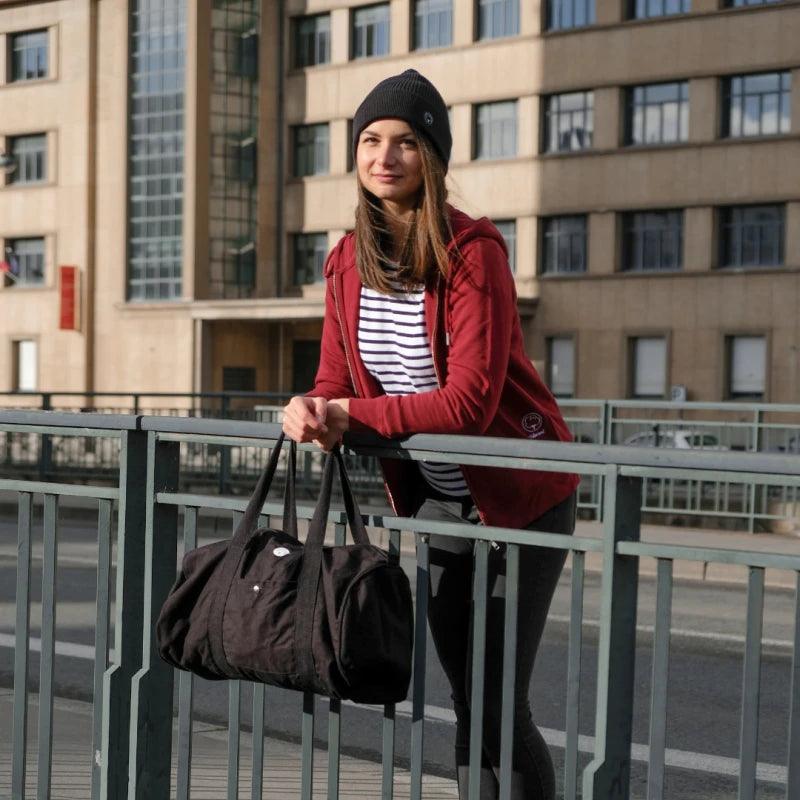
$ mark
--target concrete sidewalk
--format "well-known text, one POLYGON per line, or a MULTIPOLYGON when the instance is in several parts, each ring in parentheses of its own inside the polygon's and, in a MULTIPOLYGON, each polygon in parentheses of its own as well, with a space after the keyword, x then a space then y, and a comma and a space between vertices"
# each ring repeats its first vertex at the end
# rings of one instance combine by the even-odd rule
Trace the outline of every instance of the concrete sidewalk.
MULTIPOLYGON (((92 708, 90 704, 71 700, 55 699, 53 717, 52 800, 86 800, 90 797, 92 754, 91 740, 92 708)), ((196 721, 194 725, 191 789, 192 800, 223 800, 227 795, 227 729, 196 721)), ((266 738, 262 783, 264 800, 293 800, 300 797, 300 745, 266 738)), ((345 800, 374 799, 381 796, 381 764, 343 756, 340 760, 340 799, 345 800)), ((10 798, 12 699, 10 690, 0 688, 0 800, 10 798)), ((27 776, 27 796, 35 796, 37 768, 36 735, 38 695, 30 695, 27 776)), ((241 736, 238 798, 251 799, 252 736, 243 732, 241 736)), ((424 775, 423 780, 423 796, 428 800, 451 800, 458 797, 455 781, 424 775)), ((327 751, 314 750, 314 798, 327 798, 327 751)), ((401 799, 410 796, 410 772, 396 768, 394 780, 394 797, 401 799)), ((175 770, 173 766, 171 797, 175 797, 175 770)), ((173 765, 175 760, 176 727, 173 737, 173 765)))

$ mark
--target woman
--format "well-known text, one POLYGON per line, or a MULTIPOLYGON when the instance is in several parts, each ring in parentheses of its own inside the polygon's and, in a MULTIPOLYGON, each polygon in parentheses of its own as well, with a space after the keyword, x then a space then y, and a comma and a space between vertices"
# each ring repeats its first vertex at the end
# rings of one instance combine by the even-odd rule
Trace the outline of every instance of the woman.
MULTIPOLYGON (((371 431, 390 438, 423 432, 566 440, 571 438, 554 400, 525 354, 513 280, 502 235, 486 218, 475 220, 446 203, 445 179, 452 143, 446 106, 434 85, 413 69, 380 82, 364 99, 353 120, 353 144, 358 194, 355 230, 341 239, 326 261, 327 292, 320 365, 312 392, 292 399, 285 409, 284 430, 292 439, 330 449, 347 430, 371 431)), ((576 476, 568 474, 389 460, 382 462, 387 493, 397 515, 569 533, 574 529, 576 476)), ((550 603, 566 552, 530 546, 521 548, 512 793, 514 800, 550 799, 555 796, 554 770, 547 746, 532 721, 528 693, 533 663, 550 603)), ((432 536, 429 622, 439 657, 451 684, 457 724, 455 750, 460 798, 468 797, 470 628, 473 542, 452 537, 432 536)), ((481 798, 498 797, 505 557, 503 548, 493 548, 490 555, 481 798)))

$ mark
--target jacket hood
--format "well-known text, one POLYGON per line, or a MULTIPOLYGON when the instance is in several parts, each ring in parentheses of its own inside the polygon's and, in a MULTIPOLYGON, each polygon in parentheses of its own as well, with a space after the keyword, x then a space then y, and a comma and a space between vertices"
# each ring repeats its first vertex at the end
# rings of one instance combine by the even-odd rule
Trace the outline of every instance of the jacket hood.
MULTIPOLYGON (((449 204, 445 204, 449 213, 453 237, 447 246, 448 251, 452 251, 454 247, 463 248, 467 243, 480 238, 487 238, 495 240, 502 248, 505 255, 508 256, 507 246, 503 237, 494 224, 486 217, 475 219, 449 204)), ((341 273, 355 266, 355 233, 351 231, 340 239, 329 255, 324 268, 324 274, 326 278, 335 273, 341 273)))

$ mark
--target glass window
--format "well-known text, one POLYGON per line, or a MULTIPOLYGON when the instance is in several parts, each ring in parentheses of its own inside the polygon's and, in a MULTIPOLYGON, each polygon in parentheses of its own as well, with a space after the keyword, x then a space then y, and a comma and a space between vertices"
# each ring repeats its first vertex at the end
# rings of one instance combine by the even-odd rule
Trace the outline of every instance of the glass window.
POLYGON ((14 137, 10 139, 10 153, 15 160, 15 168, 9 177, 11 183, 22 184, 42 182, 46 180, 47 134, 39 134, 14 137))
POLYGON ((330 59, 330 14, 321 14, 319 15, 295 18, 294 23, 294 66, 298 68, 328 63, 330 59))
POLYGON ((688 82, 677 82, 633 87, 628 90, 626 137, 626 144, 645 145, 688 141, 689 91, 688 82))
POLYGON ((756 6, 776 2, 781 2, 781 0, 728 0, 725 4, 728 7, 737 7, 756 6))
POLYGON ((256 385, 256 370, 252 367, 245 367, 223 366, 222 386, 222 390, 233 392, 255 391, 256 385))
POLYGON ((637 19, 644 19, 672 15, 689 13, 691 9, 691 0, 632 0, 629 14, 630 18, 637 19))
POLYGON ((352 55, 354 59, 387 55, 390 51, 390 8, 388 4, 379 5, 355 9, 353 13, 352 48, 352 55))
POLYGON ((320 361, 320 354, 321 348, 319 339, 314 340, 294 340, 293 345, 292 378, 292 392, 297 393, 303 393, 308 391, 314 384, 320 361))
POLYGON ((502 158, 515 156, 517 152, 517 105, 516 101, 499 102, 476 105, 475 122, 476 126, 475 135, 475 159, 483 159, 502 158))
POLYGON ((48 32, 44 30, 13 34, 10 38, 10 81, 19 81, 46 78, 48 71, 48 32))
POLYGON ((541 270, 543 274, 575 273, 585 272, 587 268, 587 215, 566 215, 546 218, 542 220, 542 255, 541 270))
POLYGON ((545 148, 547 152, 576 151, 587 149, 592 146, 593 121, 593 91, 583 91, 549 96, 546 100, 545 109, 545 148))
POLYGON ((13 385, 15 391, 38 391, 38 343, 34 340, 18 340, 13 343, 14 378, 13 385))
POLYGON ((631 392, 633 397, 640 398, 663 398, 666 393, 667 353, 666 339, 662 337, 636 337, 631 340, 631 392))
POLYGON ((783 250, 785 209, 784 205, 759 205, 722 208, 720 214, 720 267, 770 266, 779 266, 783 264, 784 255, 783 250))
POLYGON ((321 174, 327 174, 329 169, 329 127, 327 123, 310 125, 298 126, 294 129, 295 136, 294 145, 294 177, 300 177, 321 174))
POLYGON ((43 237, 21 239, 6 240, 3 267, 11 282, 17 285, 40 285, 44 283, 45 277, 45 241, 43 237))
POLYGON ((732 77, 724 80, 724 97, 723 136, 735 138, 789 133, 791 126, 790 111, 791 73, 787 71, 732 77))
POLYGON ((495 220, 494 224, 505 240, 508 251, 508 262, 512 273, 516 273, 516 220, 495 220))
POLYGON ((552 30, 558 30, 584 27, 595 23, 595 0, 548 0, 547 9, 547 29, 552 30))
POLYGON ((573 336, 557 336, 547 339, 547 372, 548 382, 551 392, 557 397, 573 397, 575 389, 575 346, 573 336))
POLYGON ((519 6, 520 0, 479 0, 478 39, 489 39, 519 35, 519 6))
POLYGON ((728 397, 733 398, 741 398, 762 399, 765 393, 766 375, 766 339, 762 336, 731 336, 727 338, 728 362, 728 397))
POLYGON ((679 210, 671 211, 655 211, 627 213, 623 215, 623 271, 650 271, 677 270, 682 267, 682 246, 683 212, 679 210))
POLYGON ((328 238, 326 233, 304 233, 294 235, 293 253, 294 281, 295 285, 306 285, 321 282, 323 278, 323 270, 328 248, 328 238))
POLYGON ((415 48, 422 49, 449 46, 452 42, 452 0, 416 0, 415 7, 415 48))

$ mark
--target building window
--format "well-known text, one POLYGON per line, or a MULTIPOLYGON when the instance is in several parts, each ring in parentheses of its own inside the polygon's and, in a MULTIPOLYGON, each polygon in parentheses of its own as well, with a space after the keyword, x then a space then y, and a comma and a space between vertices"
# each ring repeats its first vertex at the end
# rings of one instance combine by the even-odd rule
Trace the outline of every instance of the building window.
POLYGON ((593 91, 584 91, 554 95, 547 98, 545 108, 545 151, 550 152, 577 151, 592 147, 593 121, 593 91))
POLYGON ((320 124, 297 126, 294 130, 294 176, 299 177, 323 174, 327 174, 329 169, 329 127, 327 123, 320 124))
POLYGON ((687 82, 681 82, 631 87, 628 92, 626 135, 626 144, 635 145, 661 144, 688 141, 689 87, 687 82))
POLYGON ((516 220, 496 220, 494 223, 498 230, 504 238, 508 252, 508 262, 512 273, 516 274, 516 220))
POLYGON ((644 19, 681 14, 689 13, 691 9, 691 0, 630 0, 629 18, 634 19, 644 19))
POLYGON ((452 43, 452 0, 416 0, 415 7, 415 48, 424 49, 448 46, 452 43))
POLYGON ((557 397, 573 397, 575 392, 575 344, 572 336, 554 336, 547 339, 547 379, 551 392, 557 397))
POLYGON ((477 105, 475 111, 475 159, 489 159, 513 157, 517 152, 517 104, 515 100, 477 105))
POLYGON ((10 37, 10 78, 11 82, 46 78, 48 71, 48 30, 35 31, 15 34, 10 37))
POLYGON ((791 124, 790 115, 791 74, 787 71, 725 78, 724 90, 723 136, 736 138, 790 133, 791 124))
POLYGON ((313 16, 294 18, 294 67, 299 68, 328 63, 330 59, 330 14, 322 14, 313 16))
POLYGON ((292 393, 306 393, 314 384, 320 361, 320 353, 321 347, 319 339, 314 340, 294 340, 293 345, 292 378, 292 393))
POLYGON ((785 220, 785 207, 781 205, 758 205, 722 208, 720 212, 720 267, 779 266, 783 264, 783 247, 785 220))
POLYGON ((546 274, 566 274, 587 272, 587 215, 567 215, 546 218, 542 220, 542 251, 541 273, 546 274))
POLYGON ((129 152, 128 297, 130 301, 166 301, 180 298, 182 291, 185 62, 186 4, 184 0, 161 0, 157 6, 138 0, 131 2, 129 101, 129 152))
POLYGON ((763 5, 776 2, 781 2, 781 0, 728 0, 725 4, 728 7, 742 7, 763 5))
POLYGON ((547 9, 547 30, 559 30, 584 27, 595 23, 595 0, 548 0, 547 9))
POLYGON ((255 391, 256 385, 256 370, 252 367, 236 367, 224 366, 222 370, 222 390, 228 392, 250 392, 255 391))
POLYGON ((43 285, 45 280, 45 240, 41 237, 36 238, 22 238, 10 240, 6 240, 3 266, 3 270, 12 284, 22 286, 43 285))
POLYGON ((388 3, 379 5, 355 9, 353 13, 352 24, 352 58, 355 59, 388 55, 390 51, 390 8, 388 3))
POLYGON ((13 343, 13 391, 38 391, 38 343, 34 340, 18 340, 13 343))
POLYGON ((293 235, 293 273, 295 285, 304 285, 317 283, 323 281, 323 270, 328 248, 328 238, 326 233, 304 233, 293 235))
POLYGON ((741 335, 726 337, 727 375, 727 395, 729 399, 748 399, 759 400, 764 398, 766 382, 766 339, 762 336, 741 335))
POLYGON ((38 134, 9 138, 9 151, 15 162, 15 167, 9 178, 9 182, 16 184, 25 184, 42 182, 46 180, 47 144, 47 134, 38 134))
POLYGON ((683 211, 655 211, 627 213, 623 215, 623 240, 622 267, 623 271, 664 271, 681 269, 682 257, 683 211))
POLYGON ((482 40, 519 35, 519 6, 520 0, 479 0, 478 38, 482 40))
POLYGON ((631 381, 630 394, 635 398, 664 398, 666 394, 667 380, 667 345, 665 337, 635 337, 630 340, 631 370, 631 381))

